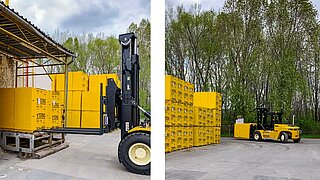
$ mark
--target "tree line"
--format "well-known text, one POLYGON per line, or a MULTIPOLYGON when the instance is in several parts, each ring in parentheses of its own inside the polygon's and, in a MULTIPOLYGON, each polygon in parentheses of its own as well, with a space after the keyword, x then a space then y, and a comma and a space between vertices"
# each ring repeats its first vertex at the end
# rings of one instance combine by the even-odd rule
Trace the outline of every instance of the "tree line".
POLYGON ((255 107, 265 106, 277 111, 283 108, 288 119, 295 115, 298 119, 299 125, 308 133, 320 133, 320 112, 319 108, 320 84, 319 62, 320 26, 318 18, 318 13, 312 3, 308 0, 262 0, 258 1, 242 0, 226 0, 223 7, 219 12, 213 10, 202 10, 200 4, 194 4, 189 10, 181 6, 166 8, 166 22, 165 26, 166 36, 165 42, 166 50, 165 58, 166 66, 166 73, 173 75, 195 84, 195 91, 217 91, 223 93, 223 123, 230 125, 238 114, 253 120, 256 115, 252 112, 255 107))
MULTIPOLYGON (((82 71, 88 74, 105 74, 116 73, 121 79, 121 47, 118 40, 118 37, 111 35, 106 35, 103 33, 92 34, 94 33, 80 34, 74 34, 67 31, 62 31, 56 30, 53 36, 55 40, 71 51, 77 56, 74 62, 69 67, 69 72, 74 71, 82 71)), ((137 24, 132 22, 128 27, 127 32, 134 32, 138 38, 138 43, 140 59, 140 105, 145 108, 150 109, 150 68, 151 70, 150 63, 150 21, 147 19, 143 19, 137 24)), ((48 72, 64 72, 63 67, 54 67, 48 68, 48 72)))

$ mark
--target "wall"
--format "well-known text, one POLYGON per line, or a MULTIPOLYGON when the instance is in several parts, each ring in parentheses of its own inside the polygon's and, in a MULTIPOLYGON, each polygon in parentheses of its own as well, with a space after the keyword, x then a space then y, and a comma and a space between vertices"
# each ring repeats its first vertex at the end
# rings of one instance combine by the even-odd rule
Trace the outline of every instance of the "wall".
POLYGON ((11 88, 15 86, 15 61, 10 58, 9 58, 4 55, 0 54, 0 88, 11 88))

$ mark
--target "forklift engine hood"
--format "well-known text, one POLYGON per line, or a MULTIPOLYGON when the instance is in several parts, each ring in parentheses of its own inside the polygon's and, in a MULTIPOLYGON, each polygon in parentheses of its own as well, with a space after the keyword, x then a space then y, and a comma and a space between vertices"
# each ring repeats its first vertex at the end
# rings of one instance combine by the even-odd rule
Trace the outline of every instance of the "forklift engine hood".
POLYGON ((297 126, 290 124, 275 124, 275 128, 276 127, 283 129, 294 130, 298 130, 301 129, 297 126))

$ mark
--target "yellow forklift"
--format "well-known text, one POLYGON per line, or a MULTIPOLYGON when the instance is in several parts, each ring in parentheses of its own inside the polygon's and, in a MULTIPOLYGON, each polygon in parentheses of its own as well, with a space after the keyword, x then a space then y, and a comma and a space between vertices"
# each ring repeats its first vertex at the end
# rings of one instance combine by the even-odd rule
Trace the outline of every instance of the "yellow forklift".
POLYGON ((70 134, 101 135, 110 132, 118 128, 121 128, 121 140, 118 147, 118 156, 119 162, 123 164, 127 170, 134 173, 148 175, 150 174, 151 158, 151 146, 150 142, 151 128, 151 114, 139 106, 139 58, 136 39, 137 39, 134 33, 120 34, 119 39, 122 49, 122 64, 122 81, 121 89, 119 89, 113 79, 108 79, 107 87, 100 86, 100 128, 67 128, 69 127, 40 130, 41 132, 70 134), (140 110, 144 115, 144 121, 140 121, 140 110), (103 96, 102 92, 102 88, 106 88, 106 96, 103 96))
POLYGON ((244 123, 239 121, 234 124, 234 138, 241 139, 252 139, 256 141, 267 140, 273 140, 277 141, 279 140, 284 143, 288 142, 289 139, 293 140, 293 142, 298 143, 301 139, 300 135, 301 131, 298 126, 290 124, 282 124, 283 117, 283 111, 278 112, 276 111, 270 111, 266 108, 256 108, 256 113, 257 113, 256 117, 257 123, 244 123))

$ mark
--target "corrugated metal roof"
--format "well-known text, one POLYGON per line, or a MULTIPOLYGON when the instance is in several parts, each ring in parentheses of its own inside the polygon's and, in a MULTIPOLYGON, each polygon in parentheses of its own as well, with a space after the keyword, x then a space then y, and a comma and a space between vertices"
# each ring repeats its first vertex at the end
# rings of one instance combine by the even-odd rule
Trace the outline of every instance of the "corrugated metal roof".
POLYGON ((28 59, 45 58, 49 58, 64 62, 63 57, 75 57, 74 53, 69 50, 53 40, 50 36, 46 34, 33 24, 29 20, 25 18, 17 12, 7 6, 2 2, 0 2, 0 52, 4 53, 19 59, 28 59))

